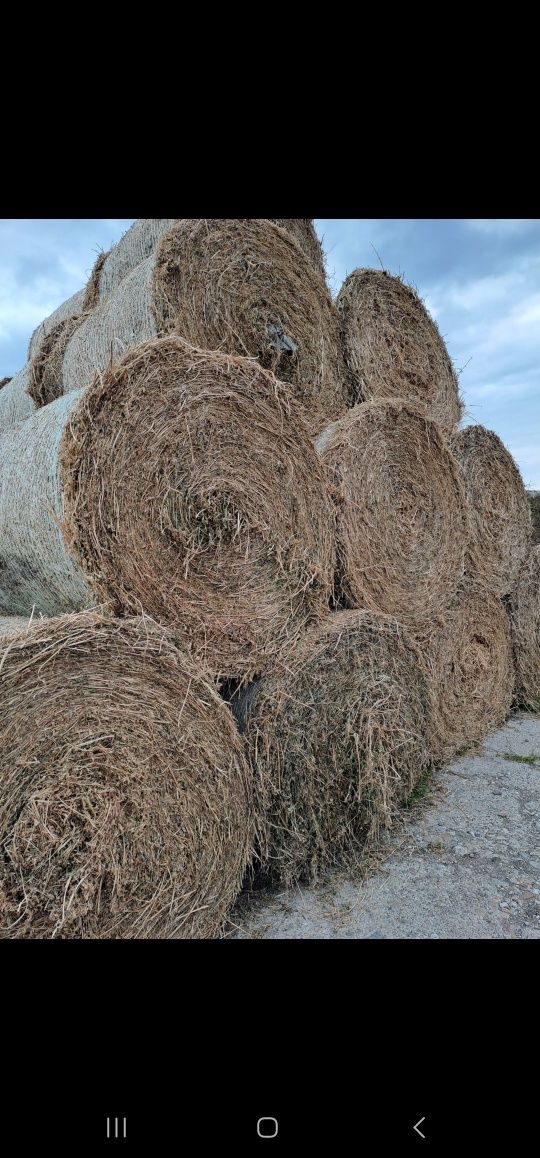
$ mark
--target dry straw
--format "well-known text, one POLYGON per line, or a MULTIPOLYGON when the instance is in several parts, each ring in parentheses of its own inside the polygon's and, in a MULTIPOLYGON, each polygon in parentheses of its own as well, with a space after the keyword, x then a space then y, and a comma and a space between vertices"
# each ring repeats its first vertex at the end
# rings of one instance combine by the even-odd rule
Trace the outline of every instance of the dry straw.
POLYGON ((540 713, 540 546, 536 546, 530 552, 521 568, 509 601, 513 648, 516 671, 516 687, 519 703, 540 713))
POLYGON ((434 752, 448 758, 464 746, 480 740, 491 730, 501 725, 509 714, 514 689, 514 674, 508 617, 506 610, 501 601, 483 586, 467 578, 463 581, 451 606, 434 624, 433 635, 423 653, 425 661, 430 664, 435 707, 430 734, 434 752))
POLYGON ((239 890, 252 845, 251 781, 234 721, 208 682, 170 634, 147 618, 116 620, 95 611, 17 627, 0 639, 0 936, 11 938, 186 938, 215 936, 239 890))
POLYGON ((298 408, 286 387, 252 361, 196 350, 174 335, 145 345, 105 374, 84 397, 77 391, 46 406, 0 442, 0 614, 29 614, 32 606, 48 615, 109 600, 117 611, 136 613, 142 608, 163 621, 181 628, 218 677, 246 679, 268 668, 279 645, 329 605, 335 560, 333 514, 322 470, 298 408))
POLYGON ((472 532, 469 551, 468 570, 495 594, 502 597, 509 593, 516 579, 520 567, 530 550, 532 534, 530 511, 524 486, 518 469, 511 455, 497 435, 479 425, 470 426, 455 434, 451 441, 451 448, 462 469, 472 517, 472 532))
POLYGON ((70 316, 58 322, 43 339, 37 352, 30 365, 29 393, 36 406, 43 406, 57 398, 62 392, 61 386, 63 374, 63 363, 66 349, 72 335, 83 323, 88 313, 70 316))
POLYGON ((416 645, 395 619, 360 610, 330 614, 307 632, 295 649, 283 654, 274 674, 248 690, 238 708, 253 769, 257 800, 259 858, 263 872, 288 886, 299 880, 313 881, 332 865, 356 865, 367 843, 373 840, 381 826, 389 826, 399 804, 405 801, 431 762, 426 732, 430 692, 416 645))
POLYGON ((29 393, 30 377, 30 366, 28 364, 11 379, 6 379, 0 393, 0 434, 13 424, 29 417, 35 408, 29 393))
POLYGON ((0 379, 0 390, 5 386, 11 381, 12 381, 12 377, 7 376, 9 377, 7 377, 0 379))
POLYGON ((273 222, 259 220, 179 221, 163 236, 156 252, 140 262, 82 322, 67 344, 57 392, 67 393, 90 384, 97 375, 139 344, 173 330, 195 345, 232 354, 255 356, 263 367, 271 370, 288 383, 306 407, 306 417, 314 433, 324 422, 343 413, 347 405, 346 369, 340 349, 337 315, 325 285, 293 238, 273 222))
POLYGON ((289 233, 269 220, 180 220, 163 238, 157 254, 154 282, 154 306, 159 330, 164 332, 174 327, 187 340, 202 347, 256 357, 261 364, 289 384, 300 401, 306 405, 306 415, 313 433, 345 410, 347 404, 346 371, 340 350, 338 317, 323 279, 289 233))
POLYGON ((326 274, 324 253, 320 242, 311 219, 273 219, 275 223, 289 232, 308 256, 317 272, 325 279, 326 274))
POLYGON ((64 302, 36 328, 31 337, 28 352, 28 360, 32 361, 37 355, 44 339, 59 323, 69 317, 79 315, 83 312, 86 289, 81 289, 64 302))
POLYGON ((345 416, 324 431, 315 444, 327 473, 336 508, 338 564, 337 595, 344 605, 389 613, 416 627, 422 623, 429 625, 434 614, 451 602, 463 573, 469 524, 465 494, 460 474, 439 427, 409 402, 387 399, 355 406, 345 416))
POLYGON ((445 429, 451 430, 461 417, 462 411, 457 378, 443 340, 436 325, 417 294, 399 278, 374 269, 357 269, 347 277, 337 297, 337 309, 341 319, 345 355, 353 380, 353 402, 360 402, 383 397, 407 397, 421 407, 445 429))

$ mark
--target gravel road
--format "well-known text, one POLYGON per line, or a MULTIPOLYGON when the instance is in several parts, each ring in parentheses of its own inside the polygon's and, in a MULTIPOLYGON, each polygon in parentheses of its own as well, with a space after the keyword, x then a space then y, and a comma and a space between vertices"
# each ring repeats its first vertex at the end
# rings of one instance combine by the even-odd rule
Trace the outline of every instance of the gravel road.
POLYGON ((386 842, 379 865, 363 882, 336 873, 317 888, 300 887, 288 892, 256 892, 243 897, 232 918, 229 936, 242 939, 356 938, 446 939, 540 938, 540 716, 520 714, 512 717, 503 728, 490 735, 478 749, 461 757, 436 774, 429 798, 386 842))

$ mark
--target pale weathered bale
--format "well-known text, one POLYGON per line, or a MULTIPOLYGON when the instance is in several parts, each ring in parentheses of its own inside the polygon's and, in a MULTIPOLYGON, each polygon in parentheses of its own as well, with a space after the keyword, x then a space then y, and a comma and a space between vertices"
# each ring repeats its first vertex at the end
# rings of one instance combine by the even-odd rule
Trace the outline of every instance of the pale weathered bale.
POLYGON ((430 732, 433 749, 441 757, 450 758, 460 749, 481 739, 504 722, 510 712, 514 686, 514 672, 508 615, 502 602, 482 585, 465 577, 453 602, 438 618, 434 618, 432 636, 423 648, 424 661, 430 666, 434 696, 434 704, 430 732))
POLYGON ((452 601, 463 573, 469 526, 467 504, 461 475, 438 425, 412 404, 395 398, 357 405, 342 418, 325 429, 315 444, 326 470, 336 509, 338 565, 336 591, 338 601, 349 607, 361 607, 390 614, 415 628, 424 623, 428 628, 434 614, 452 601))
POLYGON ((64 302, 36 328, 31 337, 28 352, 28 360, 30 361, 37 356, 42 342, 54 327, 67 318, 81 314, 83 310, 86 291, 84 287, 64 302))
POLYGON ((268 668, 284 639, 295 637, 310 619, 326 610, 331 594, 335 564, 333 510, 325 489, 325 478, 300 411, 286 387, 252 361, 199 350, 172 335, 141 347, 104 375, 89 391, 62 397, 35 413, 28 428, 0 441, 0 614, 57 613, 109 601, 118 612, 137 613, 142 607, 159 620, 181 628, 193 649, 206 660, 216 678, 246 679, 268 668))
POLYGON ((288 886, 299 880, 316 880, 325 869, 335 865, 357 866, 367 842, 374 840, 381 826, 389 826, 399 805, 406 801, 417 782, 432 764, 427 729, 431 693, 418 648, 397 620, 363 610, 331 613, 307 631, 294 649, 288 647, 278 659, 273 673, 245 692, 235 706, 242 724, 253 771, 257 814, 258 856, 263 873, 288 886))
POLYGON ((462 470, 472 518, 467 568, 471 576, 480 580, 487 588, 500 597, 507 595, 514 585, 521 565, 529 553, 532 543, 531 515, 523 482, 517 466, 509 452, 496 434, 479 425, 467 427, 454 435, 450 444, 452 451, 462 470))
POLYGON ((103 372, 111 362, 117 362, 125 353, 157 335, 157 328, 152 309, 152 284, 155 258, 149 256, 127 275, 110 295, 104 297, 75 330, 67 343, 63 357, 61 378, 58 382, 57 395, 86 387, 92 382, 98 372, 103 372))
POLYGON ((103 263, 99 278, 99 297, 101 301, 115 291, 123 279, 138 265, 154 252, 161 237, 173 224, 175 219, 138 219, 126 232, 117 244, 112 247, 103 263))
POLYGON ((0 381, 0 390, 4 387, 11 381, 12 381, 12 377, 8 376, 1 378, 0 381))
POLYGON ((34 404, 28 392, 30 381, 30 365, 28 364, 13 377, 7 380, 0 392, 0 435, 10 426, 30 416, 34 410, 34 404))
POLYGON ((44 620, 33 625, 0 622, 0 776, 0 936, 7 938, 188 938, 216 936, 239 891, 253 843, 250 775, 233 719, 199 667, 178 647, 176 637, 146 617, 118 620, 97 611, 44 620))
POLYGON ((415 291, 400 279, 382 271, 371 269, 357 269, 346 278, 335 303, 341 320, 345 357, 352 376, 352 402, 360 402, 385 397, 407 398, 425 409, 426 413, 449 432, 459 420, 463 409, 459 393, 457 377, 439 330, 415 291))
POLYGON ((51 615, 91 606, 96 602, 79 567, 72 561, 65 545, 61 530, 63 515, 62 491, 58 473, 58 458, 61 435, 79 396, 63 397, 0 434, 0 615, 30 616, 34 607, 38 614, 51 615))
POLYGON ((540 713, 540 546, 535 546, 529 553, 521 567, 509 601, 513 648, 516 670, 516 689, 518 702, 540 713))
POLYGON ((326 275, 324 254, 321 243, 315 230, 313 220, 309 219, 273 219, 275 223, 290 232, 310 259, 318 273, 325 279, 326 275))

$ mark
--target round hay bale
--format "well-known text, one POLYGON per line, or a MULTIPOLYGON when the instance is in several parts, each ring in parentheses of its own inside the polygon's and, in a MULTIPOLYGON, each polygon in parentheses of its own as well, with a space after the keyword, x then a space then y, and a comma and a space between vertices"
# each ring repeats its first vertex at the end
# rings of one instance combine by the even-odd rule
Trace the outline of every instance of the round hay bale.
POLYGON ((415 627, 424 622, 429 623, 441 607, 451 602, 463 573, 469 526, 466 499, 458 467, 448 449, 439 426, 408 401, 383 399, 358 405, 324 431, 315 444, 327 472, 336 507, 337 529, 337 597, 344 605, 388 613, 415 627))
POLYGON ((513 649, 516 672, 516 690, 519 703, 540 713, 540 545, 532 549, 521 567, 509 601, 513 649))
POLYGON ((93 309, 98 304, 100 297, 100 284, 103 267, 111 251, 104 250, 99 253, 94 263, 90 277, 85 289, 85 294, 83 304, 83 312, 93 309))
POLYGON ((1 378, 0 381, 0 390, 5 386, 11 381, 12 381, 12 377, 6 376, 8 377, 1 378))
MULTIPOLYGON (((361 610, 333 613, 307 631, 294 650, 283 653, 275 672, 245 693, 248 704, 245 738, 254 774, 258 836, 258 853, 263 873, 289 886, 300 880, 314 881, 332 865, 354 865, 381 828, 390 826, 397 807, 406 800, 431 761, 427 733, 430 690, 416 644, 395 619, 361 610)), ((237 709, 241 718, 244 706, 241 701, 237 709)))
POLYGON ((353 403, 385 397, 408 398, 425 409, 429 416, 447 430, 451 430, 461 417, 463 408, 459 394, 457 377, 439 330, 415 291, 400 279, 382 271, 371 269, 357 269, 347 277, 335 302, 341 320, 344 352, 353 380, 353 403))
POLYGON ((252 844, 251 778, 233 719, 200 670, 177 645, 173 636, 147 618, 116 620, 99 612, 86 612, 17 628, 0 638, 0 931, 3 938, 187 938, 215 936, 238 893, 252 844))
POLYGON ((424 653, 424 660, 430 664, 434 697, 434 711, 431 728, 434 748, 440 756, 448 758, 464 746, 481 740, 489 731, 502 725, 510 711, 514 685, 514 672, 508 615, 503 603, 482 585, 468 578, 463 581, 451 606, 442 616, 424 653))
POLYGON ((479 424, 465 428, 454 435, 450 444, 452 451, 462 470, 471 512, 472 528, 467 567, 471 575, 477 578, 495 594, 501 597, 508 594, 516 580, 518 572, 531 547, 532 535, 531 516, 523 481, 514 460, 498 436, 479 424))
POLYGON ((11 379, 6 380, 0 392, 0 434, 12 425, 29 417, 34 412, 34 404, 29 393, 30 377, 30 366, 28 364, 11 379))
POLYGON ((319 431, 324 423, 344 412, 348 402, 347 371, 341 354, 338 317, 323 279, 289 233, 268 220, 179 220, 162 239, 157 253, 154 277, 154 309, 160 334, 174 329, 193 345, 253 357, 287 383, 306 408, 306 417, 313 434, 319 431))
POLYGON ((310 259, 314 267, 324 280, 326 279, 325 259, 323 250, 315 229, 313 219, 273 219, 276 224, 284 229, 294 236, 297 242, 310 259))
POLYGON ((527 495, 529 503, 531 514, 533 541, 534 544, 540 544, 540 491, 527 491, 527 495))
POLYGON ((174 219, 138 219, 126 232, 120 240, 107 254, 100 273, 99 282, 99 298, 104 299, 114 292, 125 277, 154 252, 161 237, 174 223, 174 219))
POLYGON ((157 328, 152 309, 152 288, 155 257, 149 257, 128 274, 111 294, 103 298, 93 311, 87 314, 72 334, 66 345, 62 365, 62 371, 56 390, 56 396, 90 386, 98 372, 104 372, 109 365, 120 360, 126 352, 157 336, 157 328))
POLYGON ((59 446, 64 427, 81 395, 63 397, 0 434, 0 615, 30 616, 34 607, 38 614, 53 615, 93 606, 96 601, 81 571, 66 549, 61 529, 64 512, 61 483, 58 472, 59 446))
POLYGON ((42 340, 38 352, 30 364, 29 387, 29 393, 36 406, 44 406, 62 394, 63 364, 66 349, 72 335, 83 322, 87 314, 83 313, 79 315, 73 315, 58 322, 42 340))
POLYGON ((31 337, 28 352, 28 360, 32 361, 38 354, 42 342, 52 329, 62 321, 69 317, 75 316, 83 312, 86 289, 81 289, 64 302, 36 328, 31 337))
POLYGON ((29 427, 0 442, 0 614, 29 614, 33 606, 47 615, 109 601, 117 612, 137 613, 142 608, 161 621, 179 627, 218 678, 248 679, 269 667, 282 641, 299 633, 308 620, 328 607, 335 565, 333 511, 325 489, 325 478, 300 412, 286 387, 251 360, 198 351, 174 335, 143 346, 105 373, 88 392, 65 396, 34 414, 29 427))

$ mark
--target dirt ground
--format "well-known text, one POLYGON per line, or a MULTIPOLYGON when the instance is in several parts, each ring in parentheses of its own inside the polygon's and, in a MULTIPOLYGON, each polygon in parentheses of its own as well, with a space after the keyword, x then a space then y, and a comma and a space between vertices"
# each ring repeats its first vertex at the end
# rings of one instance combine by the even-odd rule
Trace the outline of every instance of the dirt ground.
POLYGON ((427 798, 409 814, 400 829, 389 836, 376 865, 365 879, 335 874, 317 888, 299 887, 289 892, 255 892, 243 896, 232 917, 229 936, 238 939, 372 938, 441 939, 540 939, 540 716, 517 714, 480 746, 437 772, 427 798))

